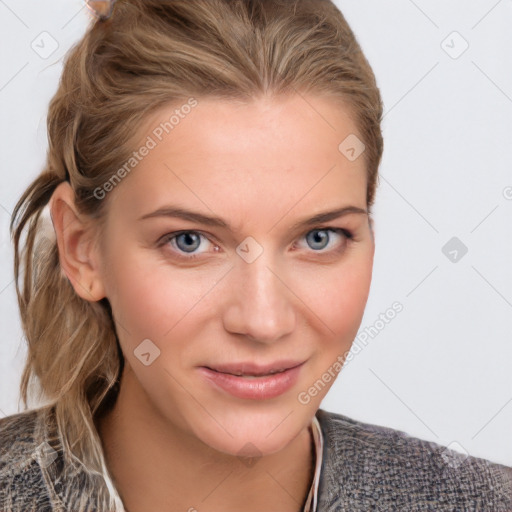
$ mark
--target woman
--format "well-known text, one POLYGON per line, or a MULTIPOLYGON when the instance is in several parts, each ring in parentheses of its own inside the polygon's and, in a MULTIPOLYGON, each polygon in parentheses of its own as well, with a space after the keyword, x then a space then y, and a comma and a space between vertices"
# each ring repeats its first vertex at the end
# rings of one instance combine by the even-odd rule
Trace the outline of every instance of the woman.
POLYGON ((371 69, 340 11, 328 0, 118 0, 112 11, 108 4, 67 58, 59 88, 51 103, 48 118, 49 148, 47 168, 29 187, 16 206, 12 220, 16 279, 25 274, 17 295, 30 353, 21 384, 25 405, 32 380, 49 405, 1 419, 0 510, 128 511, 220 511, 463 510, 512 511, 512 469, 479 458, 463 458, 439 445, 318 409, 337 376, 361 322, 371 283, 374 248, 372 209, 383 147, 381 131, 382 101, 371 69), (42 212, 50 212, 53 230, 45 231, 42 212))

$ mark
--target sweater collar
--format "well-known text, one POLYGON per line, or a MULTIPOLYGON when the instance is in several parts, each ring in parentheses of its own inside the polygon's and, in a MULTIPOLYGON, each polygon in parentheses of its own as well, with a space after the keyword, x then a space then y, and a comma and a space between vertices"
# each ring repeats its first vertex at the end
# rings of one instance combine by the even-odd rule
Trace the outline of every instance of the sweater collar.
MULTIPOLYGON (((55 450, 58 456, 55 463, 41 469, 52 501, 55 505, 54 510, 68 510, 87 511, 90 504, 85 497, 95 495, 95 490, 102 489, 100 501, 108 508, 108 493, 103 491, 109 490, 120 510, 122 510, 122 502, 111 480, 106 482, 100 475, 90 475, 83 466, 77 465, 68 468, 63 462, 63 453, 62 446, 57 436, 55 428, 48 427, 53 424, 51 419, 37 422, 38 426, 35 433, 35 438, 38 443, 43 443, 55 450), (75 480, 80 483, 77 497, 72 493, 68 484, 70 479, 75 480)), ((332 422, 328 412, 318 409, 309 428, 313 438, 315 457, 315 468, 312 484, 305 503, 304 512, 330 512, 327 503, 327 489, 336 485, 335 476, 332 430, 332 422)))

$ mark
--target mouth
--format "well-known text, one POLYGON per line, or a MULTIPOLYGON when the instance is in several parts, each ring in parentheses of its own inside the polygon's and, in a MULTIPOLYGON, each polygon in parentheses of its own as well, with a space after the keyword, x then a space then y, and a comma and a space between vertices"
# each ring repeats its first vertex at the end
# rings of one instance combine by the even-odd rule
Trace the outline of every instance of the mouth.
POLYGON ((199 367, 200 373, 214 388, 237 398, 253 400, 266 400, 280 396, 292 388, 298 381, 302 367, 306 361, 298 362, 297 361, 275 363, 268 365, 256 365, 252 363, 233 365, 219 365, 199 367))
POLYGON ((273 371, 265 374, 260 374, 256 375, 241 373, 236 373, 220 372, 216 370, 205 367, 212 371, 218 373, 222 375, 227 375, 241 378, 249 380, 260 380, 264 378, 284 373, 284 372, 288 370, 285 369, 277 371, 273 371))
POLYGON ((206 366, 204 367, 216 372, 240 377, 257 378, 279 374, 302 365, 305 361, 283 361, 264 365, 256 365, 250 362, 225 365, 206 366))

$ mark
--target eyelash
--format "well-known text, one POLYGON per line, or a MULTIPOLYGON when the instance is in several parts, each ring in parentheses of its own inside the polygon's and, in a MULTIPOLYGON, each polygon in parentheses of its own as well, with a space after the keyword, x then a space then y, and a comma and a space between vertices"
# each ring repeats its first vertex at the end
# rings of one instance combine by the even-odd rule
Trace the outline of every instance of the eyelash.
MULTIPOLYGON (((192 233, 200 235, 209 240, 205 233, 195 230, 181 230, 164 235, 158 242, 158 248, 167 245, 172 240, 178 237, 179 235, 187 233, 192 233)), ((344 228, 328 227, 320 227, 307 231, 303 236, 316 231, 328 231, 343 235, 347 240, 347 244, 355 240, 354 234, 349 230, 344 228)), ((174 253, 178 259, 185 261, 189 261, 197 259, 202 256, 191 253, 189 256, 183 256, 177 253, 174 253)), ((340 249, 336 249, 329 251, 322 252, 320 251, 311 251, 316 252, 321 255, 334 253, 343 251, 343 247, 340 249)))

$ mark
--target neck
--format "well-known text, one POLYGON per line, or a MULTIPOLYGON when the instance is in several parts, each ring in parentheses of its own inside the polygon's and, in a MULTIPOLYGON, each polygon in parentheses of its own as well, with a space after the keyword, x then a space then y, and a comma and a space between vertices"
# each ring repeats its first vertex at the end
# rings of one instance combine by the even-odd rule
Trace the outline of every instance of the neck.
POLYGON ((97 420, 98 431, 101 438, 108 467, 125 507, 126 512, 165 511, 237 512, 242 509, 246 512, 259 512, 263 510, 279 510, 283 512, 302 512, 312 482, 314 469, 314 447, 310 428, 306 428, 281 451, 254 459, 238 457, 215 450, 190 433, 169 422, 150 405, 150 401, 133 374, 125 369, 119 394, 113 408, 97 420))

